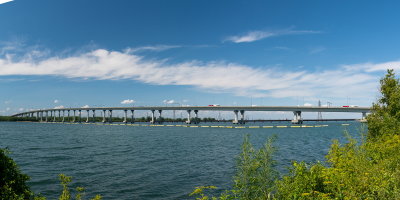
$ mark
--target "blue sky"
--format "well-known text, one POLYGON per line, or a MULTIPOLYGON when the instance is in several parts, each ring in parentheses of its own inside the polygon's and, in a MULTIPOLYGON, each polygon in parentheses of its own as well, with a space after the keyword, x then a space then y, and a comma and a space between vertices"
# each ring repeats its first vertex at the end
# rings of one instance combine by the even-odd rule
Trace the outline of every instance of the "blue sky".
POLYGON ((369 106, 377 97, 379 80, 388 68, 399 69, 400 31, 400 4, 396 1, 334 1, 220 1, 158 0, 135 1, 127 0, 13 0, 0 0, 0 116, 25 110, 42 108, 91 106, 162 105, 166 103, 177 105, 207 105, 211 104, 230 105, 316 105, 319 99, 324 104, 369 106))

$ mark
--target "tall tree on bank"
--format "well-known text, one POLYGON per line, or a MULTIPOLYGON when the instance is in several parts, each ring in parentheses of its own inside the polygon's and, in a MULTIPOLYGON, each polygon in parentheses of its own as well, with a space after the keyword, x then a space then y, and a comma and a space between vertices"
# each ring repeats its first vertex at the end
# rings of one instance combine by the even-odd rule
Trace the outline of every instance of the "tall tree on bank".
POLYGON ((399 79, 396 79, 394 72, 391 68, 384 77, 380 81, 380 91, 382 96, 378 99, 377 103, 373 103, 372 109, 372 113, 367 117, 368 125, 368 139, 373 140, 382 139, 383 136, 388 136, 400 133, 400 88, 399 79))

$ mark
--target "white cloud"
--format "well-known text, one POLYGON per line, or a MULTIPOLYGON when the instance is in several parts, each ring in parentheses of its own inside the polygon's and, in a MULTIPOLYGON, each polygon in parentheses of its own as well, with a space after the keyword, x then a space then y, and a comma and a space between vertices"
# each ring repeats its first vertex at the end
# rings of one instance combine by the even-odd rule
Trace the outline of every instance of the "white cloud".
POLYGON ((14 0, 0 0, 0 4, 2 4, 13 1, 14 0))
POLYGON ((372 63, 370 62, 358 64, 348 65, 344 65, 343 67, 347 70, 349 71, 360 70, 367 72, 374 72, 381 71, 385 71, 388 69, 400 70, 400 61, 389 61, 391 62, 376 63, 372 63))
POLYGON ((139 81, 143 83, 159 85, 173 85, 192 86, 210 92, 219 92, 232 93, 238 96, 267 97, 279 98, 290 97, 307 97, 328 96, 333 98, 351 96, 354 101, 358 98, 370 102, 374 100, 374 95, 377 91, 378 81, 380 76, 373 72, 386 69, 386 67, 400 69, 400 61, 377 64, 346 65, 320 71, 309 71, 305 69, 299 69, 290 71, 279 68, 256 68, 249 66, 225 62, 211 62, 205 63, 196 61, 168 64, 161 60, 150 60, 138 55, 117 51, 109 51, 102 48, 92 51, 73 56, 63 57, 50 57, 46 59, 35 60, 22 58, 14 59, 0 58, 0 76, 15 75, 49 75, 88 79, 107 80, 129 79, 139 81))
POLYGON ((163 103, 168 104, 172 104, 176 103, 175 100, 163 100, 163 103))
POLYGON ((130 99, 125 100, 121 101, 121 104, 131 104, 135 103, 135 101, 130 99))
POLYGON ((59 103, 59 100, 54 100, 55 105, 56 104, 59 103))
POLYGON ((313 34, 320 33, 319 31, 303 30, 294 30, 291 28, 288 29, 271 31, 252 31, 248 32, 244 35, 230 36, 225 39, 225 41, 230 41, 235 43, 252 42, 263 39, 271 37, 286 35, 290 35, 309 34, 313 34))
POLYGON ((85 105, 80 108, 89 108, 91 106, 87 105, 85 105))
POLYGON ((25 108, 19 108, 18 110, 22 112, 24 109, 25 108))
POLYGON ((313 106, 312 104, 308 103, 304 103, 304 106, 310 106, 308 107, 313 106))
POLYGON ((66 108, 62 105, 54 107, 54 109, 61 109, 66 108))
POLYGON ((133 48, 128 48, 124 51, 127 53, 134 53, 142 51, 155 51, 160 52, 158 51, 163 51, 171 49, 178 48, 182 47, 183 46, 175 45, 155 45, 153 46, 145 46, 133 48))
POLYGON ((6 111, 10 111, 12 109, 8 107, 7 106, 6 111))

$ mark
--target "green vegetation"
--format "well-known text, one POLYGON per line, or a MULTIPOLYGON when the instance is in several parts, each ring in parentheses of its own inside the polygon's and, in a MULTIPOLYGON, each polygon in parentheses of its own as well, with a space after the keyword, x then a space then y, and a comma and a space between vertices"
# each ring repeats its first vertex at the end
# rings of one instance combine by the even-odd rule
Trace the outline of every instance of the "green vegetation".
MULTIPOLYGON (((46 198, 38 195, 34 194, 26 183, 29 179, 29 175, 23 174, 17 165, 14 160, 9 157, 10 152, 6 149, 0 149, 0 200, 46 200, 46 198)), ((71 192, 68 186, 72 179, 73 178, 60 174, 60 180, 63 187, 62 194, 60 195, 59 200, 72 200, 71 196, 71 192)), ((77 187, 76 190, 75 200, 82 200, 84 195, 84 187, 77 187)), ((90 200, 100 200, 102 196, 97 195, 90 200)))
POLYGON ((0 121, 38 121, 35 117, 31 118, 33 117, 20 117, 4 116, 0 116, 0 121))
POLYGON ((8 156, 9 152, 7 149, 0 149, 0 199, 9 200, 26 199, 30 199, 33 195, 26 183, 30 179, 27 175, 22 173, 16 163, 8 156))
POLYGON ((334 199, 400 199, 400 96, 400 85, 392 70, 388 70, 387 75, 380 81, 381 85, 380 91, 382 95, 373 106, 372 114, 367 117, 368 132, 362 133, 362 140, 358 141, 352 138, 346 133, 347 143, 341 144, 335 139, 332 144, 325 163, 318 162, 313 164, 308 164, 304 162, 294 162, 289 173, 278 178, 273 168, 274 162, 271 157, 274 150, 269 139, 265 146, 259 150, 253 150, 246 135, 237 166, 236 174, 233 178, 233 188, 216 197, 208 196, 205 191, 216 187, 197 187, 191 195, 196 196, 200 199, 291 199, 297 200, 304 199, 319 199, 323 200, 334 199))

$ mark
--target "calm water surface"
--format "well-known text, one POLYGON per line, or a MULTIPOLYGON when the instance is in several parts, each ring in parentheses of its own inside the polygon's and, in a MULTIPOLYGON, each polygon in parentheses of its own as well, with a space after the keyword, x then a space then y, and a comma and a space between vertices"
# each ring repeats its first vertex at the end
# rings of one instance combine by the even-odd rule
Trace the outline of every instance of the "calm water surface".
MULTIPOLYGON (((352 121, 349 126, 342 126, 343 122, 327 122, 328 127, 314 128, 281 128, 247 129, 207 128, 160 127, 111 126, 75 124, 56 124, 13 122, 0 122, 0 147, 7 147, 13 152, 11 155, 21 167, 22 171, 31 177, 30 184, 34 192, 42 194, 50 199, 56 199, 61 189, 58 179, 58 174, 62 173, 74 177, 72 187, 82 186, 86 188, 88 197, 92 197, 96 194, 100 194, 106 199, 189 199, 188 195, 196 186, 205 185, 213 185, 218 186, 220 191, 229 189, 235 168, 235 157, 239 154, 242 141, 245 134, 250 134, 251 141, 256 147, 260 147, 268 137, 274 134, 278 136, 275 146, 279 147, 275 157, 279 164, 277 168, 284 173, 292 160, 304 160, 308 162, 314 162, 318 160, 324 160, 324 155, 328 152, 332 139, 338 139, 344 141, 343 132, 346 128, 351 134, 359 135, 360 124, 352 121)), ((290 125, 286 123, 274 124, 269 123, 261 124, 251 124, 246 125, 290 125)))

